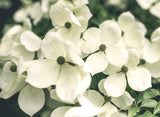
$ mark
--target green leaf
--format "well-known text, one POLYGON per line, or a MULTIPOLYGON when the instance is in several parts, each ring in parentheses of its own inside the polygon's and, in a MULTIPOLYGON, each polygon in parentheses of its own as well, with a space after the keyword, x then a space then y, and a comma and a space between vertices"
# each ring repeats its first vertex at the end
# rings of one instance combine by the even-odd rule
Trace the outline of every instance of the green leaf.
POLYGON ((149 89, 143 92, 143 98, 146 99, 153 98, 160 95, 160 92, 158 90, 154 89, 149 89))
POLYGON ((152 99, 146 99, 142 102, 141 107, 146 107, 153 108, 157 105, 157 101, 156 101, 152 99))
POLYGON ((133 104, 133 106, 132 104, 128 111, 128 116, 131 117, 135 116, 138 111, 139 113, 139 107, 137 105, 133 104))
POLYGON ((143 115, 142 117, 152 117, 153 116, 151 112, 150 111, 146 111, 143 115))
POLYGON ((160 102, 158 102, 158 103, 154 109, 153 113, 154 111, 154 115, 157 114, 159 114, 160 112, 160 102))
POLYGON ((143 101, 143 92, 142 92, 140 93, 139 94, 137 100, 136 98, 137 102, 138 103, 139 103, 143 101))

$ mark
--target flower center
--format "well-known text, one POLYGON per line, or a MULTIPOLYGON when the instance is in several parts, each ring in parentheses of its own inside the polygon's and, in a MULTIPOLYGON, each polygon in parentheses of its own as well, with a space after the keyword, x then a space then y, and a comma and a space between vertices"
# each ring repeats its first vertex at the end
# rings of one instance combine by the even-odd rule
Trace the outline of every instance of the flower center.
POLYGON ((107 102, 111 101, 111 97, 105 96, 104 97, 105 102, 107 102))
POLYGON ((10 68, 10 69, 12 72, 16 72, 17 70, 17 66, 16 65, 12 65, 10 68))
POLYGON ((71 23, 69 22, 67 22, 66 21, 65 26, 67 29, 71 28, 71 23))
POLYGON ((128 71, 128 67, 124 66, 121 68, 121 70, 124 74, 125 73, 128 71))
POLYGON ((140 63, 138 64, 143 65, 147 62, 143 59, 140 59, 140 63))
POLYGON ((106 49, 106 45, 105 44, 101 44, 99 47, 100 52, 101 51, 105 51, 106 49))
POLYGON ((60 55, 57 59, 57 63, 60 65, 61 65, 65 63, 65 58, 61 56, 60 55))

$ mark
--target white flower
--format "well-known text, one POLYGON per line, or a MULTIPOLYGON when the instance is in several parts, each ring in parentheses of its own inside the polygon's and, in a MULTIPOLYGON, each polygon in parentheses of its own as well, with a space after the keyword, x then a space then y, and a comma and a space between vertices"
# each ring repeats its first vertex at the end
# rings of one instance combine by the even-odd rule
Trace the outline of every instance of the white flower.
POLYGON ((152 63, 156 62, 160 60, 160 56, 159 52, 160 48, 160 42, 159 44, 160 40, 160 27, 156 28, 158 29, 154 29, 156 30, 152 33, 151 38, 151 42, 146 45, 145 46, 143 52, 143 56, 146 61, 150 63, 152 63))
POLYGON ((143 44, 144 46, 144 44, 146 40, 145 36, 146 32, 147 31, 145 27, 141 22, 137 21, 136 20, 134 16, 129 12, 125 12, 121 14, 118 18, 118 23, 120 27, 124 33, 123 37, 127 47, 134 48, 141 47, 143 44))
POLYGON ((81 32, 82 32, 86 29, 88 25, 88 21, 91 16, 92 16, 87 6, 73 7, 72 4, 66 5, 65 5, 60 2, 57 3, 51 6, 50 13, 50 17, 52 21, 53 27, 54 25, 56 29, 58 29, 57 31, 65 38, 63 39, 73 42, 77 41, 80 37, 81 32))
POLYGON ((96 28, 91 28, 89 29, 85 32, 83 37, 85 40, 84 44, 82 46, 82 52, 86 54, 92 54, 87 58, 86 63, 89 67, 90 67, 92 75, 101 72, 107 68, 108 62, 117 66, 119 66, 123 65, 127 62, 128 58, 128 53, 126 49, 121 45, 122 43, 120 42, 121 38, 121 31, 117 23, 111 20, 107 20, 100 25, 100 29, 96 28))
POLYGON ((48 32, 44 39, 43 39, 41 48, 42 52, 46 58, 47 59, 42 59, 36 60, 34 64, 33 64, 28 68, 28 72, 26 81, 32 85, 39 88, 46 88, 52 85, 56 85, 56 92, 59 98, 64 101, 72 103, 76 98, 79 95, 82 82, 83 78, 84 78, 88 75, 88 71, 84 71, 83 68, 83 61, 71 48, 67 47, 67 43, 64 43, 63 38, 58 33, 54 32, 48 32))
POLYGON ((160 2, 158 0, 136 0, 138 4, 140 5, 142 8, 146 10, 149 9, 149 10, 151 14, 159 18, 160 18, 160 14, 159 13, 160 12, 160 2), (155 3, 155 4, 154 3, 155 3), (154 4, 154 5, 153 4, 154 4))
POLYGON ((124 92, 126 88, 127 83, 126 82, 126 75, 127 77, 128 83, 131 88, 137 91, 143 91, 150 87, 151 87, 151 75, 149 71, 145 68, 141 66, 138 66, 139 62, 139 58, 138 54, 135 50, 132 49, 128 50, 129 54, 129 59, 127 64, 121 67, 116 68, 118 67, 111 65, 110 64, 104 72, 105 73, 111 75, 107 77, 104 83, 104 88, 107 93, 108 96, 112 96, 115 97, 121 96, 124 92), (113 69, 115 70, 112 70, 113 69))
MULTIPOLYGON (((22 74, 23 70, 20 74, 21 68, 21 64, 17 64, 19 65, 15 64, 18 62, 15 63, 11 61, 7 61, 4 65, 2 71, 2 77, 0 78, 2 83, 3 83, 2 90, 0 93, 0 98, 8 99, 9 98, 19 91, 24 87, 26 83, 25 82, 25 75, 22 74)), ((21 62, 20 60, 19 63, 21 62)))
MULTIPOLYGON (((109 102, 105 102, 105 100, 103 96, 101 94, 94 90, 88 90, 88 93, 87 91, 86 96, 80 96, 78 97, 78 101, 80 105, 78 106, 71 107, 67 106, 63 106, 56 109, 52 112, 51 117, 56 117, 56 115, 61 117, 92 117, 97 115, 99 117, 106 117, 117 116, 122 117, 119 115, 121 115, 118 111, 118 109, 109 102)), ((130 106, 132 104, 133 100, 133 99, 130 100, 131 97, 128 96, 129 94, 126 93, 125 95, 127 94, 127 96, 121 97, 116 99, 113 99, 115 103, 125 106, 124 105, 130 106)))

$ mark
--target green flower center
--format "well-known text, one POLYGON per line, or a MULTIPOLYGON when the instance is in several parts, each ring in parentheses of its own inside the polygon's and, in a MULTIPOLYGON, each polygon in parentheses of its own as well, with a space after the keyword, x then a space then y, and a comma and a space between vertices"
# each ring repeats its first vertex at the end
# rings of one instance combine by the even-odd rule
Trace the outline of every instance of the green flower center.
POLYGON ((61 56, 60 55, 57 59, 57 63, 60 65, 61 65, 65 63, 65 58, 61 56))
POLYGON ((101 51, 105 51, 106 49, 106 45, 105 44, 101 44, 99 47, 100 52, 101 51))
POLYGON ((128 71, 128 67, 124 66, 121 68, 121 70, 124 74, 125 73, 128 71))
POLYGON ((71 23, 69 22, 67 22, 66 21, 65 26, 67 29, 71 28, 71 23))
POLYGON ((105 102, 107 102, 111 101, 111 97, 105 96, 104 97, 105 102))
POLYGON ((144 65, 146 62, 144 59, 140 59, 140 65, 144 65))
POLYGON ((17 66, 16 65, 12 65, 10 68, 10 69, 12 72, 16 72, 17 70, 17 66))

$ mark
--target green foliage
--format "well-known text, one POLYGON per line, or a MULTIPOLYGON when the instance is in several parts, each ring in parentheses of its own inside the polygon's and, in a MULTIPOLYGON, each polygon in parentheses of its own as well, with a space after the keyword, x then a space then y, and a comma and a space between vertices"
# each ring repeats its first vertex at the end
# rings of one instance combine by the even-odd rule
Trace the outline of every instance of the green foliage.
POLYGON ((154 116, 156 114, 160 114, 160 100, 154 109, 154 114, 153 112, 154 116))
POLYGON ((156 101, 152 99, 146 99, 142 101, 141 107, 146 107, 153 108, 157 105, 157 101, 156 101))
POLYGON ((139 107, 135 104, 131 105, 131 106, 128 111, 128 116, 131 117, 135 116, 138 111, 139 113, 139 107))

